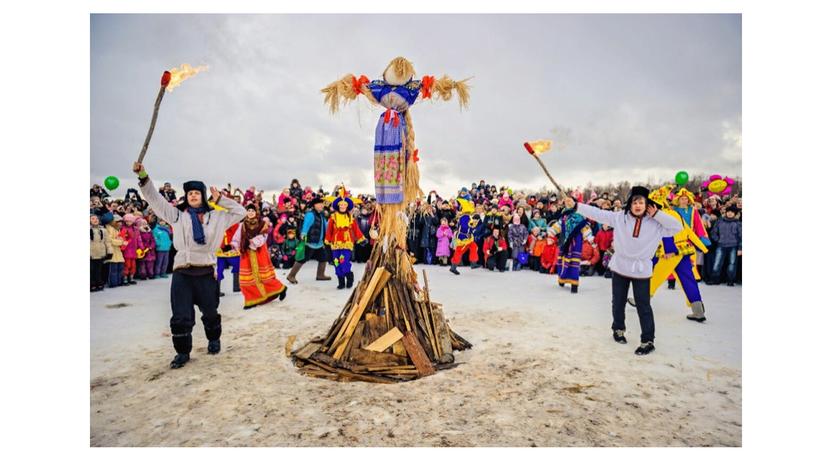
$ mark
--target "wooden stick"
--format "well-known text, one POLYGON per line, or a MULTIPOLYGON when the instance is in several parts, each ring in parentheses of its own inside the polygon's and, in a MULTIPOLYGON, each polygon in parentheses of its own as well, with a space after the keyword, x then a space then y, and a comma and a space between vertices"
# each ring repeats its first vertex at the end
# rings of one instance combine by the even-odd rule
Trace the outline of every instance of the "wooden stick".
POLYGON ((541 159, 540 159, 538 155, 532 154, 532 155, 536 160, 539 164, 549 179, 557 189, 562 196, 564 193, 562 189, 551 175, 541 159))
POLYGON ((166 88, 163 84, 160 88, 157 98, 155 102, 152 116, 151 121, 147 135, 137 161, 138 163, 142 163, 147 151, 155 126, 157 119, 158 113, 166 88))

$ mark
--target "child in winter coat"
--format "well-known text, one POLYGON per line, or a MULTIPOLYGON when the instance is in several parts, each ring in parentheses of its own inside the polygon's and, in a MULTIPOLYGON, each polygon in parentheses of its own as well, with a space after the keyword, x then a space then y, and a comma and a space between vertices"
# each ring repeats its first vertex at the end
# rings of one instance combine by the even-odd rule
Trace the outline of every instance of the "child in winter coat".
POLYGON ((581 276, 589 276, 593 275, 594 267, 600 260, 600 253, 595 244, 585 240, 583 242, 581 260, 581 276))
POLYGON ((539 227, 533 226, 530 234, 529 234, 526 246, 528 254, 529 266, 532 271, 540 271, 541 265, 540 257, 546 243, 539 227))
POLYGON ((141 232, 140 236, 142 245, 141 253, 142 257, 138 259, 138 265, 139 277, 143 280, 155 278, 155 272, 154 268, 156 257, 156 246, 154 237, 147 221, 139 218, 138 223, 141 232))
POLYGON ((124 216, 124 225, 120 231, 120 236, 124 242, 121 247, 124 259, 123 280, 123 285, 134 285, 137 283, 133 279, 136 273, 137 250, 143 248, 139 231, 135 224, 137 217, 131 213, 124 216))
POLYGON ((714 283, 719 285, 721 271, 726 258, 728 259, 727 270, 727 286, 733 286, 736 278, 737 257, 742 255, 741 244, 742 246, 742 222, 737 219, 737 214, 739 210, 736 206, 729 206, 726 210, 724 217, 719 220, 712 229, 710 235, 710 239, 716 243, 716 247, 714 257, 712 274, 714 283))
POLYGON ((167 270, 169 258, 169 253, 172 243, 171 229, 165 220, 159 220, 152 232, 155 243, 155 252, 154 275, 163 278, 167 278, 167 270))
POLYGON ((100 224, 99 217, 92 213, 90 216, 90 291, 93 292, 104 289, 105 280, 103 277, 103 264, 108 254, 107 247, 107 232, 100 224))
POLYGON ((296 252, 298 241, 296 237, 296 228, 292 227, 286 230, 286 237, 281 247, 281 265, 283 269, 289 269, 294 265, 296 252))
POLYGON ((512 218, 512 223, 509 227, 508 232, 508 236, 510 247, 512 251, 512 257, 513 261, 512 270, 515 271, 521 270, 522 266, 518 259, 519 259, 519 254, 525 251, 525 245, 527 241, 528 230, 526 226, 521 223, 521 219, 518 214, 514 214, 512 218))
POLYGON ((111 288, 117 287, 123 284, 124 257, 121 248, 125 243, 120 234, 122 217, 115 213, 112 220, 106 227, 107 237, 107 250, 112 256, 104 262, 108 264, 109 273, 108 280, 108 286, 111 288))
POLYGON ((605 254, 611 247, 613 239, 613 230, 607 224, 603 224, 596 234, 594 240, 598 247, 600 263, 596 264, 596 269, 599 274, 603 274, 605 272, 605 268, 603 265, 603 261, 605 254))
POLYGON ((546 244, 540 257, 542 272, 547 272, 550 274, 555 274, 558 257, 558 245, 556 236, 552 235, 548 235, 546 238, 546 244))
POLYGON ((444 217, 440 220, 440 224, 436 232, 437 246, 435 254, 439 259, 440 265, 444 266, 448 264, 448 259, 451 255, 450 250, 451 239, 453 238, 453 233, 448 223, 448 219, 444 217))

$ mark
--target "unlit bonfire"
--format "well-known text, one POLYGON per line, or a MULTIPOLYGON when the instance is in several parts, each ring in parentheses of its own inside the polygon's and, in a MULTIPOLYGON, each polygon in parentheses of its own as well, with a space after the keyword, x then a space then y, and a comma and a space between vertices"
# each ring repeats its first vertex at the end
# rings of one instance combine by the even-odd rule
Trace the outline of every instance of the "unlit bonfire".
POLYGON ((455 367, 453 352, 469 349, 472 345, 452 330, 444 317, 441 305, 430 301, 427 277, 423 271, 424 288, 420 290, 409 257, 399 248, 391 247, 384 253, 379 242, 374 248, 363 279, 357 286, 325 338, 316 338, 290 354, 299 371, 307 375, 341 381, 359 381, 389 383, 412 380, 433 374, 437 371, 455 367))

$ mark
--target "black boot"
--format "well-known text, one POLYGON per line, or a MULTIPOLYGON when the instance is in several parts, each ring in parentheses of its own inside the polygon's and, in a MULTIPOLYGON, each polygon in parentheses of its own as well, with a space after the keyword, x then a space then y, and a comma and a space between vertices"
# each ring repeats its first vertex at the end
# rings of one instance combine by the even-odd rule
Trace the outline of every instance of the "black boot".
POLYGON ((627 344, 627 341, 624 335, 625 330, 614 330, 613 333, 613 339, 617 342, 623 344, 627 344))
POLYGON ((647 342, 645 343, 641 343, 639 347, 635 350, 635 354, 638 355, 646 355, 654 351, 655 349, 653 342, 647 342))
POLYGON ((138 283, 134 281, 134 276, 130 276, 130 285, 135 285, 138 283))
POLYGON ((180 353, 175 356, 170 365, 171 369, 177 369, 183 367, 190 359, 189 353, 183 354, 180 353))
POLYGON ((353 272, 349 272, 346 276, 346 288, 350 289, 351 288, 353 287, 354 281, 354 274, 353 272))
POLYGON ((575 284, 571 285, 571 293, 576 294, 578 293, 578 285, 573 285, 575 284))
POLYGON ((451 262, 451 266, 449 270, 449 271, 455 274, 455 275, 459 275, 460 274, 458 270, 457 269, 456 264, 452 263, 451 262))
POLYGON ((233 292, 239 292, 241 291, 239 283, 239 275, 238 273, 234 273, 232 274, 233 286, 233 292))
POLYGON ((668 280, 668 289, 673 290, 675 290, 676 282, 676 280, 675 279, 672 279, 668 280))
POLYGON ((470 266, 471 269, 476 269, 480 268, 480 266, 479 264, 474 262, 475 263, 471 263, 470 266))
POLYGON ((341 276, 337 275, 338 283, 337 289, 340 290, 344 289, 345 287, 345 276, 341 276))
POLYGON ((279 294, 278 298, 281 302, 282 301, 285 299, 287 292, 287 290, 288 288, 284 286, 284 290, 279 294))
POLYGON ((219 353, 221 348, 220 339, 213 339, 215 340, 210 340, 208 344, 208 354, 214 355, 219 353))
POLYGON ((218 288, 217 286, 218 296, 220 297, 224 297, 225 295, 226 294, 222 292, 221 287, 221 281, 218 281, 218 288))

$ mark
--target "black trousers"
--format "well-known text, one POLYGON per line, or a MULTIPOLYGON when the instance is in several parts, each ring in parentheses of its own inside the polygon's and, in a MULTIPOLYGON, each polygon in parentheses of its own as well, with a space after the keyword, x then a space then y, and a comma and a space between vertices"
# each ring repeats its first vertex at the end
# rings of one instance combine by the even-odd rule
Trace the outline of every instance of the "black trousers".
POLYGON ((217 310, 219 305, 218 283, 213 274, 197 275, 191 275, 180 272, 173 272, 171 283, 171 302, 172 314, 170 325, 174 347, 178 353, 188 354, 192 348, 192 332, 195 322, 194 304, 198 306, 201 313, 206 336, 208 340, 220 339, 221 333, 221 317, 217 310))
POLYGON ((301 263, 305 263, 310 260, 315 260, 319 262, 327 262, 331 257, 330 250, 326 245, 320 248, 314 249, 307 246, 306 245, 304 253, 304 258, 301 263))
POLYGON ((636 279, 623 276, 613 271, 612 276, 612 307, 613 319, 612 330, 625 330, 625 311, 630 283, 631 283, 634 298, 640 323, 641 333, 641 343, 654 341, 655 335, 655 327, 653 313, 650 303, 650 278, 636 279))
POLYGON ((487 267, 490 271, 497 269, 500 271, 504 271, 507 269, 508 251, 504 250, 495 253, 489 256, 486 263, 487 267))
POLYGON ((103 277, 104 259, 90 259, 90 287, 100 287, 104 286, 106 281, 107 277, 103 277))

